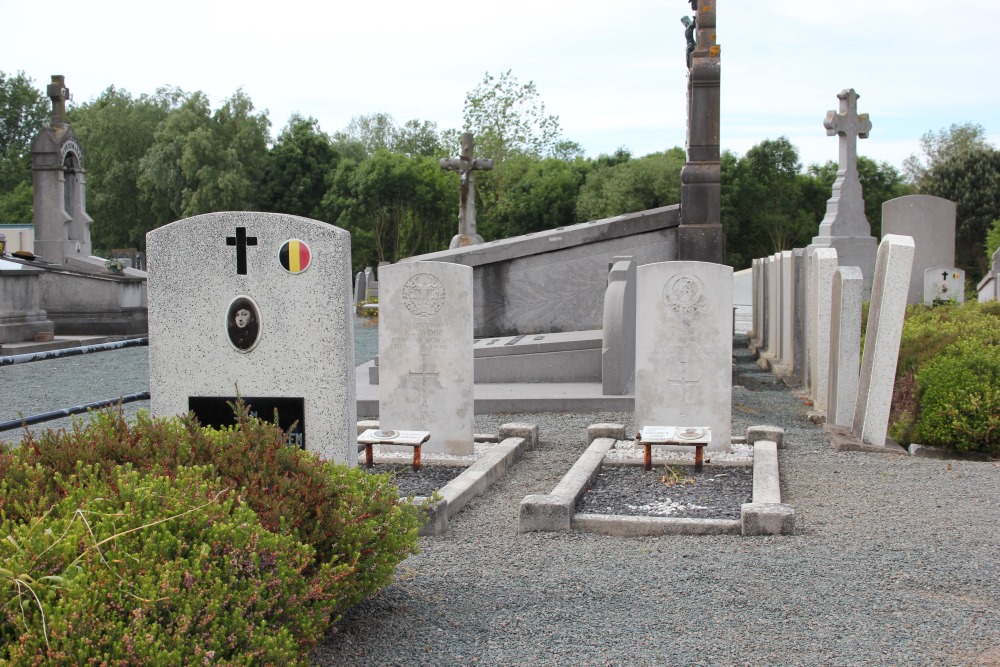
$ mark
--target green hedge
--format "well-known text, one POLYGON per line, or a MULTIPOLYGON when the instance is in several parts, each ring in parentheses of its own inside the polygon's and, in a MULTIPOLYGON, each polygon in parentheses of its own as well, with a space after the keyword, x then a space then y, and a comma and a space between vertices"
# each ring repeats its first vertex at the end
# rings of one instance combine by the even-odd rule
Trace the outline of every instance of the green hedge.
POLYGON ((111 484, 123 464, 141 475, 172 478, 189 469, 201 471, 203 480, 237 492, 240 505, 253 513, 265 531, 309 546, 311 557, 297 577, 315 581, 327 599, 327 627, 341 612, 390 583, 397 564, 416 551, 417 535, 423 519, 419 509, 398 501, 398 491, 386 475, 371 475, 361 470, 318 460, 313 454, 285 446, 280 428, 249 417, 245 406, 236 405, 239 426, 224 431, 201 427, 194 418, 154 420, 141 413, 133 423, 125 420, 119 412, 109 411, 93 414, 87 422, 76 421, 72 430, 26 436, 21 446, 0 454, 0 520, 7 526, 32 524, 76 491, 81 468, 111 484))
POLYGON ((903 444, 914 442, 961 451, 974 451, 1000 456, 1000 393, 997 389, 1000 384, 1000 303, 980 304, 973 302, 962 305, 909 306, 902 333, 889 435, 903 444))

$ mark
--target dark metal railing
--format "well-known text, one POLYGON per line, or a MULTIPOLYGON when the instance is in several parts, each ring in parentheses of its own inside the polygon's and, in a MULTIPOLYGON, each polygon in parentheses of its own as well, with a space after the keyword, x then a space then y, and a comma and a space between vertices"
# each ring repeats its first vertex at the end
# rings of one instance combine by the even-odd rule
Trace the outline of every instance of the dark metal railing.
POLYGON ((67 348, 16 355, 0 356, 0 366, 66 357, 95 352, 108 351, 139 346, 148 346, 149 337, 141 337, 119 341, 67 348))
POLYGON ((0 432, 2 432, 49 421, 111 406, 145 400, 149 400, 151 392, 145 391, 113 399, 109 399, 26 417, 0 422, 0 432))

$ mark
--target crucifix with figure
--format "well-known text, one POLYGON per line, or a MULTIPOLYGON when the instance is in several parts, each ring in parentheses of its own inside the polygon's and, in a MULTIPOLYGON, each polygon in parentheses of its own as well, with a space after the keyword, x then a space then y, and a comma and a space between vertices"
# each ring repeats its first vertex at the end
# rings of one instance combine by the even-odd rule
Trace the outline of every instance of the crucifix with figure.
POLYGON ((474 158, 474 142, 473 135, 467 132, 461 135, 461 153, 459 158, 444 158, 440 160, 441 169, 459 171, 461 182, 459 220, 459 233, 450 241, 449 249, 484 243, 484 239, 476 232, 476 221, 475 192, 473 174, 474 170, 492 170, 494 161, 490 158, 474 158))

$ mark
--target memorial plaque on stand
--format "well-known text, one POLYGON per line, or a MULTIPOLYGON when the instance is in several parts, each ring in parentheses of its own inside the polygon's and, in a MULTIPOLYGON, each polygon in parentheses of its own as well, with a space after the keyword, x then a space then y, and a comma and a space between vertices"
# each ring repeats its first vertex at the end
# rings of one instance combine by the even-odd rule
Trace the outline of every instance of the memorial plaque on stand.
MULTIPOLYGON (((304 398, 286 397, 241 397, 249 408, 251 415, 269 423, 273 422, 276 409, 278 418, 278 426, 287 434, 287 444, 305 449, 305 419, 304 398)), ((194 413, 202 425, 217 428, 224 428, 237 425, 233 408, 228 404, 236 402, 237 397, 204 397, 188 397, 189 411, 194 413)))

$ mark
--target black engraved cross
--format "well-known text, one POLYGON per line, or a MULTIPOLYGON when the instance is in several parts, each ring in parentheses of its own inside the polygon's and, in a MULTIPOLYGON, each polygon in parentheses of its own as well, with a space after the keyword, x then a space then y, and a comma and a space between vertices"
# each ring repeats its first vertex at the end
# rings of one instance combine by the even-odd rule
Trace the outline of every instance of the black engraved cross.
POLYGON ((257 237, 247 237, 246 227, 237 227, 235 237, 227 237, 226 242, 228 246, 236 246, 237 252, 237 274, 242 275, 247 275, 247 255, 246 250, 248 245, 255 246, 259 243, 257 237))

